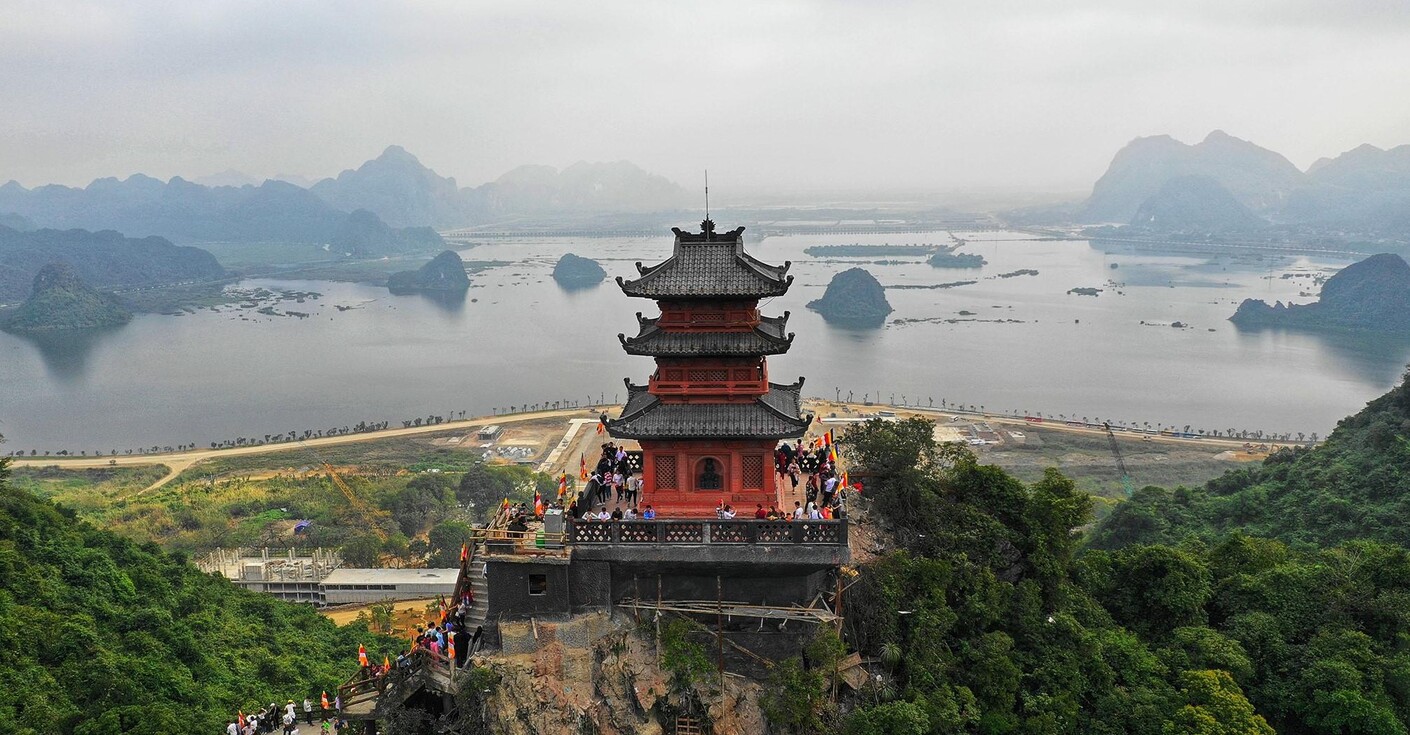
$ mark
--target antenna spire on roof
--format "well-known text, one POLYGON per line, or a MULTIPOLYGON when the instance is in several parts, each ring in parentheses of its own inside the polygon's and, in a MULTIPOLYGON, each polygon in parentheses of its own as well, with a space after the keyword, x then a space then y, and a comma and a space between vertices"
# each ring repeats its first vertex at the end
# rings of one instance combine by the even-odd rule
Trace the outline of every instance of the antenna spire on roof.
POLYGON ((709 203, 708 169, 706 169, 704 177, 705 205, 705 211, 706 219, 710 220, 709 203))

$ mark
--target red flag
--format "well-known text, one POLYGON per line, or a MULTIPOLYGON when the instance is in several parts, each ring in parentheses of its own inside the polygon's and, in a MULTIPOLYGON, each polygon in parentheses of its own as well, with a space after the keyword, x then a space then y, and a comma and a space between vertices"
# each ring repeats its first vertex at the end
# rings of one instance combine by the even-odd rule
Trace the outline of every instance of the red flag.
POLYGON ((358 653, 359 662, 362 667, 366 667, 369 665, 365 647, 361 644, 359 644, 358 653))
POLYGON ((600 420, 598 424, 596 429, 596 433, 600 435, 605 433, 605 421, 600 420))
POLYGON ((557 494, 557 498, 560 500, 565 496, 568 485, 568 478, 566 472, 560 476, 557 494))
POLYGON ((468 544, 462 544, 462 550, 460 554, 460 561, 463 565, 467 561, 469 556, 468 549, 468 544))
POLYGON ((455 648, 453 640, 448 640, 448 650, 447 654, 451 661, 454 661, 456 656, 455 648))
POLYGON ((329 709, 329 701, 325 690, 321 695, 321 707, 325 710, 329 709))
POLYGON ((242 711, 238 712, 237 720, 239 727, 243 730, 246 725, 246 720, 244 715, 242 711))
POLYGON ((384 662, 383 666, 384 670, 389 670, 390 666, 389 657, 386 655, 384 655, 384 662))
POLYGON ((584 456, 580 453, 580 472, 579 474, 580 480, 585 481, 589 479, 589 475, 584 456))

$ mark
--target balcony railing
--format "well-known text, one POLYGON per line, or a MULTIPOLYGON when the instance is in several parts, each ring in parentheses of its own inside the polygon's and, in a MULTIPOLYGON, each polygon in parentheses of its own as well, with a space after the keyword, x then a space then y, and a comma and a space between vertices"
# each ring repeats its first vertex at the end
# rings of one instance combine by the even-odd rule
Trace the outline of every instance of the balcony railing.
POLYGON ((592 545, 596 544, 627 545, 692 545, 707 544, 730 545, 767 544, 848 545, 847 520, 774 521, 749 519, 722 520, 711 519, 659 520, 588 521, 576 520, 569 522, 566 536, 570 544, 592 545))

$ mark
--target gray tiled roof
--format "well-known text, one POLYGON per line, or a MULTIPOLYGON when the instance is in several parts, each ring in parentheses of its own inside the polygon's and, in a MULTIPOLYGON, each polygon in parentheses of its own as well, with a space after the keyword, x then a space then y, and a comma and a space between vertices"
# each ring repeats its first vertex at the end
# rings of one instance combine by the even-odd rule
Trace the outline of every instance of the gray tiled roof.
POLYGON ((629 399, 619 418, 607 421, 607 430, 613 437, 631 439, 758 438, 776 439, 802 437, 811 421, 811 416, 800 416, 802 379, 794 385, 770 384, 770 392, 751 403, 725 404, 666 404, 648 392, 646 387, 628 384, 629 399))
POLYGON ((618 276, 617 282, 626 295, 656 299, 689 298, 722 298, 753 299, 784 295, 794 277, 785 275, 791 263, 776 267, 756 259, 743 251, 742 227, 726 233, 714 233, 712 223, 700 233, 686 233, 676 228, 673 255, 655 266, 644 267, 640 262, 636 264, 640 277, 629 282, 618 276))
POLYGON ((700 356, 704 357, 731 356, 757 356, 787 353, 793 339, 793 334, 784 332, 789 313, 785 312, 782 317, 762 317, 760 323, 750 331, 714 332, 694 331, 671 331, 659 327, 656 319, 639 318, 640 332, 636 337, 627 338, 623 333, 618 335, 626 352, 635 355, 662 356, 700 356))

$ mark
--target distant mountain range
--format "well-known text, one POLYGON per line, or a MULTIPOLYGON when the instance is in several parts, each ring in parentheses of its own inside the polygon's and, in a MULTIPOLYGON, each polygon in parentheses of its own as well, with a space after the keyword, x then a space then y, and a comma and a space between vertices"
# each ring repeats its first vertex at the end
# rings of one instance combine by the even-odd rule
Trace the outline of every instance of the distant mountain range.
POLYGON ((131 236, 157 235, 181 243, 220 242, 294 242, 325 244, 353 210, 368 210, 392 227, 460 227, 518 214, 583 214, 671 210, 686 205, 686 195, 678 185, 626 162, 575 164, 562 171, 542 166, 523 166, 482 187, 460 188, 454 179, 440 176, 399 146, 391 146, 375 159, 307 187, 270 179, 256 185, 250 176, 231 170, 206 177, 199 183, 176 177, 164 182, 138 173, 125 179, 101 178, 83 188, 49 185, 28 189, 13 181, 0 187, 0 216, 25 218, 11 223, 61 229, 116 230, 131 236))
POLYGON ((1366 144, 1331 159, 1321 159, 1303 172, 1278 153, 1215 130, 1201 142, 1190 146, 1163 135, 1136 139, 1118 152, 1076 218, 1081 222, 1127 224, 1164 232, 1206 232, 1280 227, 1293 230, 1310 226, 1369 239, 1410 240, 1410 144, 1384 150, 1366 144))
POLYGON ((15 303, 30 295, 35 278, 45 266, 56 262, 67 263, 82 282, 102 291, 157 286, 183 282, 220 280, 228 275, 211 254, 198 248, 178 246, 158 237, 128 238, 114 231, 53 230, 45 229, 23 232, 0 225, 0 303, 15 303))

